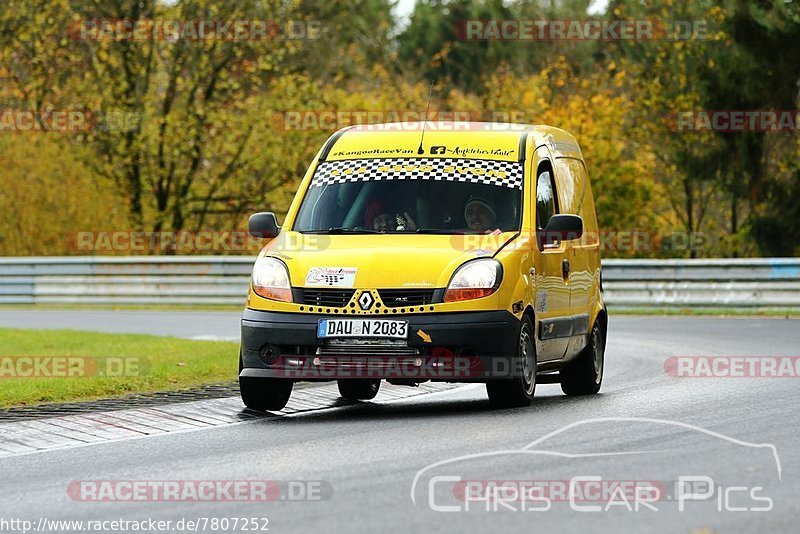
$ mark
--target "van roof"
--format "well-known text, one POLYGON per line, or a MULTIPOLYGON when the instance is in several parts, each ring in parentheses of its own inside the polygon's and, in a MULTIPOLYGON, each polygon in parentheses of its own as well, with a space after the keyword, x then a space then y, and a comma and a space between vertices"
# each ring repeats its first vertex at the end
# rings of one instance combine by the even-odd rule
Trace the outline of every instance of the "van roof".
POLYGON ((553 157, 570 157, 582 159, 580 149, 574 137, 566 131, 551 126, 505 123, 428 121, 422 137, 423 122, 388 123, 345 127, 331 136, 320 153, 320 161, 331 160, 386 158, 455 158, 486 159, 508 161, 520 161, 535 148, 544 145, 548 147, 553 157), (418 151, 422 145, 422 154, 418 151))

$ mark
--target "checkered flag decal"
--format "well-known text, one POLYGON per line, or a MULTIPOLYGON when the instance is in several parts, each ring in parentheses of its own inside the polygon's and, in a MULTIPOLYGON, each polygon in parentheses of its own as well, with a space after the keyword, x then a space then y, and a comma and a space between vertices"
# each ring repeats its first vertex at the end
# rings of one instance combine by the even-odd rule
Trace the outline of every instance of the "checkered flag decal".
POLYGON ((495 160, 428 158, 412 158, 408 159, 364 159, 333 161, 319 163, 310 186, 317 187, 330 184, 362 181, 403 180, 426 180, 467 182, 521 189, 523 180, 523 167, 521 163, 495 160))

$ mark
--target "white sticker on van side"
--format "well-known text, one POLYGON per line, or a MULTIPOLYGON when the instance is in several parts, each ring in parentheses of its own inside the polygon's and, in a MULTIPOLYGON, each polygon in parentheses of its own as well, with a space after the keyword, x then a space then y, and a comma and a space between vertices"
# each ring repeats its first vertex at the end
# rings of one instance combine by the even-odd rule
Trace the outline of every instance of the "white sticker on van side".
POLYGON ((542 313, 547 312, 548 295, 548 291, 545 289, 540 289, 538 295, 536 306, 536 311, 542 313))
POLYGON ((521 163, 495 160, 436 158, 382 159, 364 159, 333 161, 327 161, 320 163, 315 172, 311 185, 313 187, 346 182, 393 180, 424 180, 465 182, 521 189, 523 178, 523 167, 521 163))
POLYGON ((340 287, 351 288, 354 284, 357 272, 357 268, 349 267, 312 267, 308 273, 305 282, 305 286, 310 287, 340 287))

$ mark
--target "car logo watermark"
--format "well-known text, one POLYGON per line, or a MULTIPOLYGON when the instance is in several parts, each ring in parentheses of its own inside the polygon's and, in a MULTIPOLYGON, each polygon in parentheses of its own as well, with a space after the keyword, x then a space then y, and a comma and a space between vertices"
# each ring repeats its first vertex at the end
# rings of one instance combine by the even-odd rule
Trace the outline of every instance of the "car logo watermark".
MULTIPOLYGON (((778 482, 782 481, 782 469, 776 447, 769 443, 751 443, 690 424, 671 420, 639 417, 609 417, 583 420, 565 426, 531 442, 520 449, 500 450, 464 455, 429 464, 416 473, 411 486, 410 497, 414 504, 426 504, 434 512, 544 512, 568 503, 568 510, 587 513, 656 511, 675 508, 679 512, 703 510, 707 506, 717 512, 765 512, 773 509, 774 503, 766 488, 775 479, 768 473, 776 473, 778 482), (670 447, 654 450, 614 450, 606 452, 570 452, 543 448, 544 441, 564 438, 567 443, 595 446, 583 439, 569 441, 568 431, 579 429, 582 437, 589 431, 587 425, 642 425, 642 434, 637 441, 649 432, 654 432, 665 442, 678 436, 685 440, 687 430, 699 440, 720 440, 733 446, 764 451, 763 457, 769 466, 756 472, 771 479, 766 483, 730 479, 730 473, 714 472, 723 469, 716 461, 711 471, 699 471, 692 464, 703 460, 702 455, 679 455, 685 462, 654 462, 651 456, 681 451, 670 447), (469 476, 471 470, 478 472, 484 466, 495 472, 504 472, 502 462, 514 461, 513 478, 469 476), (554 468, 570 470, 570 477, 540 476, 525 477, 526 471, 530 466, 550 474, 554 468), (571 472, 583 459, 592 459, 588 469, 571 472), (626 472, 621 476, 600 476, 603 469, 626 472), (545 460, 533 466, 520 462, 519 457, 545 460), (637 476, 627 476, 633 468, 637 476), (625 456, 625 461, 614 460, 625 456)), ((747 455, 751 472, 753 459, 759 454, 754 452, 747 455)))

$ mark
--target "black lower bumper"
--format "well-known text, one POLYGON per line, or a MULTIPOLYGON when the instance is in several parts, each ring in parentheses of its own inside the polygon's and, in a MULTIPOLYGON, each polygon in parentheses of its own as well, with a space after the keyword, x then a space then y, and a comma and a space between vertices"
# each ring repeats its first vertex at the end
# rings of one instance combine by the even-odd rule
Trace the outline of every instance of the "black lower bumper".
POLYGON ((272 312, 247 309, 243 313, 241 327, 243 377, 290 378, 294 380, 329 380, 343 378, 382 378, 413 382, 432 380, 467 382, 506 377, 512 372, 521 321, 507 311, 445 313, 436 314, 395 315, 390 318, 410 321, 408 340, 398 349, 383 347, 373 355, 362 350, 352 355, 340 352, 335 355, 325 355, 324 341, 317 338, 318 320, 324 318, 339 319, 341 316, 272 312))

